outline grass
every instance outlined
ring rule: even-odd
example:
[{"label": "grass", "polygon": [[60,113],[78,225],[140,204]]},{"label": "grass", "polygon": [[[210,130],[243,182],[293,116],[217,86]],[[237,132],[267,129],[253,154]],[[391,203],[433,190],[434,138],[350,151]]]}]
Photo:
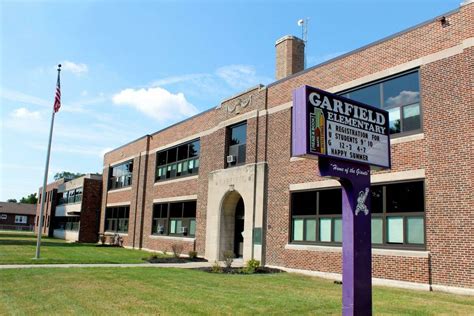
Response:
[{"label": "grass", "polygon": [[34,259],[36,248],[36,237],[31,233],[17,232],[0,232],[0,264],[31,264],[74,263],[145,263],[141,258],[149,257],[150,253],[143,251],[112,247],[99,247],[95,244],[86,244],[72,243],[59,239],[42,237],[42,241],[40,259]]},{"label": "grass", "polygon": [[[0,314],[30,315],[35,314],[149,314],[172,315],[195,314],[199,315],[218,314],[315,314],[319,315],[340,314],[341,308],[341,286],[327,280],[286,273],[269,275],[234,275],[212,274],[196,270],[161,268],[74,268],[66,269],[26,269],[0,270]],[[441,293],[422,292],[388,288],[375,287],[373,297],[375,314],[430,315],[448,314],[453,315],[468,315],[474,313],[474,298]]]}]

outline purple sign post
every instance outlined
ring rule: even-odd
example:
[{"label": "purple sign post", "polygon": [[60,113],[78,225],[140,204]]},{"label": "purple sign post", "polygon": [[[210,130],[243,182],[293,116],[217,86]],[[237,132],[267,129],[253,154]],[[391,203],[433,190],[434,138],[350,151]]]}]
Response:
[{"label": "purple sign post", "polygon": [[293,94],[292,140],[292,155],[319,159],[318,163],[320,175],[335,178],[342,184],[343,251],[343,315],[372,315],[371,253],[370,177],[370,168],[390,168],[390,149],[388,113],[386,111],[315,88],[306,85],[295,90]]}]

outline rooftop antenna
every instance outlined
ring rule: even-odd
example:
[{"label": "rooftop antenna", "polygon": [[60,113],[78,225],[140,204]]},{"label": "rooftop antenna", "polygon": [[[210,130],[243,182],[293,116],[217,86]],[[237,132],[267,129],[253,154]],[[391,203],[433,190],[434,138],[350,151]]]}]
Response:
[{"label": "rooftop antenna", "polygon": [[[305,48],[307,43],[307,28],[309,20],[309,18],[303,18],[305,19],[300,19],[297,21],[297,25],[301,27],[302,35],[301,37],[305,45]],[[306,70],[306,49],[305,50],[304,55],[304,67]]]}]

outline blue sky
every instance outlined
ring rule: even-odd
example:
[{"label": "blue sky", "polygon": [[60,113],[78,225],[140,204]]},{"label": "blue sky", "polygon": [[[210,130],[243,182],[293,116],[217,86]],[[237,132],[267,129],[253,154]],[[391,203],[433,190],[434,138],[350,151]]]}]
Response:
[{"label": "blue sky", "polygon": [[56,117],[50,165],[49,181],[59,171],[83,172],[102,172],[104,152],[219,104],[221,100],[258,83],[267,84],[274,80],[274,43],[280,37],[289,34],[300,36],[301,30],[296,23],[299,18],[309,18],[307,54],[309,67],[392,34],[459,7],[460,0],[405,1],[141,1],[9,1],[0,1],[0,117],[0,202],[10,198],[20,198],[36,191],[42,185],[47,142],[56,81],[56,65],[61,62],[62,107]]}]

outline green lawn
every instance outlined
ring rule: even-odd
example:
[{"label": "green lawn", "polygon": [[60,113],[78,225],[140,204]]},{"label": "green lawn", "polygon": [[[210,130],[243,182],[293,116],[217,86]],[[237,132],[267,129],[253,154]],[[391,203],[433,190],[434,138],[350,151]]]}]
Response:
[{"label": "green lawn", "polygon": [[143,251],[111,247],[99,247],[95,244],[88,244],[70,243],[63,240],[51,238],[42,238],[41,254],[39,260],[34,259],[36,248],[36,237],[31,233],[0,232],[0,264],[38,264],[61,263],[144,263],[142,258],[150,256],[150,253]]},{"label": "green lawn", "polygon": [[[234,275],[212,274],[195,270],[163,268],[103,268],[37,269],[28,269],[0,270],[0,313],[21,315],[40,314],[159,314],[164,315],[203,314],[277,314],[288,315],[311,314],[340,314],[341,306],[341,286],[327,280],[286,273],[269,275]],[[398,289],[375,287],[373,297],[375,314],[429,315],[447,314],[468,315],[474,313],[474,298],[441,293],[421,292]]]}]

